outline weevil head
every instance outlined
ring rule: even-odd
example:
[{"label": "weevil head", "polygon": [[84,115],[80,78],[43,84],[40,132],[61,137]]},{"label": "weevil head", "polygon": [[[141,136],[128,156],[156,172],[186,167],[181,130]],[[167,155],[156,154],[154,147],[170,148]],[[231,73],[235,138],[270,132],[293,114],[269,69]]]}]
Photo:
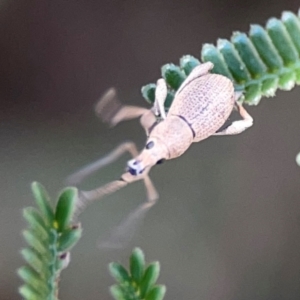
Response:
[{"label": "weevil head", "polygon": [[138,156],[127,163],[127,171],[132,175],[141,175],[146,170],[157,164],[160,164],[164,160],[172,159],[180,156],[186,151],[193,141],[193,132],[186,122],[177,116],[168,116],[167,119],[161,122],[153,128],[148,139],[144,149],[142,151]]},{"label": "weevil head", "polygon": [[154,137],[150,137],[141,153],[140,152],[139,156],[127,162],[127,170],[130,174],[135,176],[140,175],[147,169],[149,169],[153,166],[157,164],[161,164],[165,159],[168,159],[168,151],[166,147],[163,142],[159,139]]}]

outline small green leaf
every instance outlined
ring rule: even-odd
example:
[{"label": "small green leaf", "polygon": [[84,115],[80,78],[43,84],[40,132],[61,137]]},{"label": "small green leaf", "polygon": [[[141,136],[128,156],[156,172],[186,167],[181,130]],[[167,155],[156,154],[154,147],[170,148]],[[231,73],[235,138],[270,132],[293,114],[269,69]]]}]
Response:
[{"label": "small green leaf", "polygon": [[47,283],[44,282],[44,278],[41,278],[40,274],[38,273],[30,267],[26,266],[22,266],[18,271],[18,275],[22,278],[24,282],[31,286],[37,291],[43,295],[46,295],[49,291],[47,284]]},{"label": "small green leaf", "polygon": [[190,55],[184,55],[180,60],[180,66],[184,71],[187,77],[190,74],[191,72],[196,66],[200,65],[200,61],[196,58]]},{"label": "small green leaf", "polygon": [[163,285],[156,285],[158,286],[154,286],[147,294],[145,298],[145,300],[162,300],[164,298],[166,291],[166,287]]},{"label": "small green leaf", "polygon": [[300,21],[299,19],[295,14],[291,12],[286,11],[282,13],[282,20],[294,44],[298,51],[299,54],[300,52],[300,38],[299,40],[300,32]]},{"label": "small green leaf", "polygon": [[[219,50],[214,45],[210,44],[204,44],[201,53],[201,58],[203,62],[211,62],[215,65],[212,71],[214,73],[223,75],[231,79],[233,79],[233,78],[227,66],[223,56],[221,54]],[[219,45],[219,40],[218,43]]]},{"label": "small green leaf", "polygon": [[235,32],[232,36],[231,40],[238,52],[242,60],[245,64],[249,72],[254,79],[258,78],[264,74],[266,73],[267,69],[256,50],[251,41],[247,36],[245,33],[237,32]]},{"label": "small green leaf", "polygon": [[114,262],[113,262],[109,264],[109,269],[111,276],[115,278],[115,280],[121,283],[124,282],[130,282],[131,280],[131,279],[127,271],[121,264]]},{"label": "small green leaf", "polygon": [[179,67],[173,64],[165,64],[162,68],[161,70],[162,76],[166,81],[169,86],[174,89],[177,90],[185,79],[186,77],[185,75]]},{"label": "small green leaf", "polygon": [[35,208],[31,207],[28,207],[23,210],[23,216],[29,224],[29,225],[34,227],[36,226],[43,227],[46,231],[47,229],[47,225],[46,225],[44,220],[39,211]]},{"label": "small green leaf", "polygon": [[54,218],[54,213],[50,203],[50,199],[46,190],[41,184],[37,182],[33,182],[31,186],[34,197],[35,197],[36,203],[45,219],[48,225],[53,223]]},{"label": "small green leaf", "polygon": [[114,285],[110,287],[110,292],[113,297],[117,300],[129,300],[124,298],[123,289],[118,285]]},{"label": "small green leaf", "polygon": [[76,244],[81,237],[82,233],[82,229],[80,224],[77,225],[63,232],[59,238],[58,239],[58,248],[57,248],[59,252],[63,252],[68,251]]},{"label": "small green leaf", "polygon": [[37,272],[39,273],[43,271],[43,267],[44,267],[43,261],[41,257],[36,251],[31,248],[26,248],[21,250],[21,254],[26,262]]},{"label": "small green leaf", "polygon": [[25,208],[23,212],[23,216],[27,221],[31,230],[40,240],[45,241],[49,238],[48,232],[47,231],[47,227],[42,217],[38,211],[34,208],[30,207],[26,208]]},{"label": "small green leaf", "polygon": [[300,84],[300,63],[299,63],[294,70],[295,70],[296,82],[298,84]]},{"label": "small green leaf", "polygon": [[254,82],[250,84],[245,88],[245,98],[246,98],[245,102],[250,105],[257,105],[259,102],[261,98],[261,86],[259,82]]},{"label": "small green leaf", "polygon": [[293,70],[285,69],[281,72],[279,79],[279,86],[282,90],[286,90],[286,91],[290,90],[294,87],[296,78],[296,75],[294,71]]},{"label": "small green leaf", "polygon": [[60,194],[59,199],[56,207],[55,218],[55,226],[59,230],[57,231],[62,232],[67,229],[70,225],[71,220],[74,212],[75,211],[76,203],[78,196],[78,192],[76,188],[67,188]]},{"label": "small green leaf", "polygon": [[175,96],[175,92],[170,90],[168,90],[168,92],[164,105],[164,106],[167,111],[170,107],[173,101]]},{"label": "small green leaf", "polygon": [[156,84],[152,83],[151,83],[142,87],[141,91],[144,98],[151,104],[153,104],[155,100],[155,96]]},{"label": "small green leaf", "polygon": [[231,73],[233,77],[237,82],[237,83],[242,84],[250,80],[251,78],[249,73],[244,63],[241,59],[238,52],[237,51],[234,46],[231,42],[225,39],[218,39],[218,48],[220,52],[223,56],[228,68]]},{"label": "small green leaf", "polygon": [[270,37],[271,37],[273,43],[278,51],[284,62],[285,66],[292,66],[299,58],[298,53],[285,27],[281,21],[276,18],[272,18],[268,20],[267,25],[266,27]]},{"label": "small green leaf", "polygon": [[143,274],[144,276],[145,264],[145,259],[143,251],[139,248],[135,248],[133,251],[131,256],[130,257],[130,271],[132,279],[136,282],[139,283],[142,278]]},{"label": "small green leaf", "polygon": [[24,285],[19,288],[19,292],[25,299],[30,300],[40,300],[42,299],[42,295],[37,291],[30,286],[26,284],[27,285]]},{"label": "small green leaf", "polygon": [[35,251],[41,255],[46,255],[48,252],[48,250],[43,242],[39,240],[39,238],[33,234],[34,233],[28,230],[24,230],[23,233],[23,235],[28,245],[34,249]]},{"label": "small green leaf", "polygon": [[283,67],[283,62],[272,42],[269,36],[263,27],[259,25],[251,25],[249,35],[258,52],[260,56],[264,62],[268,67],[270,71],[270,72],[274,72],[278,70]]},{"label": "small green leaf", "polygon": [[160,270],[160,266],[159,262],[152,262],[147,268],[140,284],[141,295],[142,299],[152,287],[155,283],[159,275]]},{"label": "small green leaf", "polygon": [[279,79],[274,75],[275,76],[269,76],[264,79],[263,78],[261,90],[264,96],[270,97],[275,95],[275,93],[278,87],[278,83]]}]

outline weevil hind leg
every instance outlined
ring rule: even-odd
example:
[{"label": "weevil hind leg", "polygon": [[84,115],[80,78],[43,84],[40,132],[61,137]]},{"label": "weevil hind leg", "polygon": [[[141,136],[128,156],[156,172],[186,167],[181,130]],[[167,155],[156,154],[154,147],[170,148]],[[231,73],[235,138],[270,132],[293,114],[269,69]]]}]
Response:
[{"label": "weevil hind leg", "polygon": [[145,108],[135,106],[123,105],[119,100],[117,96],[116,89],[111,87],[100,99],[95,106],[95,113],[103,122],[107,123],[112,127],[118,124],[119,122],[132,119],[141,117],[145,114],[149,113],[150,110]]},{"label": "weevil hind leg", "polygon": [[240,114],[242,118],[242,120],[235,121],[233,122],[228,126],[220,131],[215,133],[214,135],[233,135],[241,133],[253,125],[253,119],[251,116],[242,105],[236,101],[235,104],[235,106],[237,110]]}]

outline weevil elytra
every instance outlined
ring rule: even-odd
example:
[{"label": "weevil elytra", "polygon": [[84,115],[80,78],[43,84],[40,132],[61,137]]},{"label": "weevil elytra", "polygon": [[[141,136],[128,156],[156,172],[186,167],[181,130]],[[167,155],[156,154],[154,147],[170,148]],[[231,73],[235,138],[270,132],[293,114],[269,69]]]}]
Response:
[{"label": "weevil elytra", "polygon": [[[126,172],[120,178],[92,191],[82,191],[78,204],[78,209],[81,210],[85,204],[117,190],[135,181],[144,180],[147,192],[147,201],[141,209],[145,209],[152,206],[158,198],[158,194],[148,175],[151,168],[165,160],[173,159],[182,155],[194,142],[198,142],[214,135],[232,135],[240,133],[253,125],[253,119],[237,101],[240,94],[235,93],[232,81],[221,75],[209,73],[213,66],[212,62],[206,62],[194,68],[190,74],[181,85],[168,112],[164,108],[164,104],[167,94],[167,86],[164,79],[158,79],[154,105],[151,109],[122,105],[117,98],[115,90],[111,89],[107,91],[97,104],[95,108],[96,113],[102,120],[113,126],[122,121],[140,117],[140,122],[146,132],[147,140],[144,148],[139,154],[133,142],[123,143],[106,156],[82,169],[69,177],[69,182],[76,185],[87,176],[104,166],[114,161],[126,151],[130,152],[133,157],[127,164]],[[241,115],[242,120],[235,121],[225,128],[220,130],[235,107]]]}]

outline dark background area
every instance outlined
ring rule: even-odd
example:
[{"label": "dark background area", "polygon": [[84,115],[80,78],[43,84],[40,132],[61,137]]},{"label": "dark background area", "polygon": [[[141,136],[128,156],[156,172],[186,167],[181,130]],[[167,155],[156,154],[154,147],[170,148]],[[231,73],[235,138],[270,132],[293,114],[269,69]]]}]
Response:
[{"label": "dark background area", "polygon": [[[20,299],[16,290],[21,283],[16,274],[16,269],[24,264],[18,251],[25,245],[20,232],[26,226],[21,216],[23,207],[33,204],[30,188],[31,181],[38,180],[46,186],[54,199],[64,186],[64,179],[75,170],[105,154],[126,139],[134,140],[141,148],[146,138],[137,121],[129,121],[110,130],[95,117],[92,105],[109,86],[116,86],[123,102],[147,106],[140,94],[140,87],[159,78],[161,65],[168,62],[177,63],[183,54],[198,56],[203,43],[214,43],[218,37],[228,39],[234,30],[248,31],[250,23],[264,24],[269,17],[279,17],[283,10],[298,11],[298,1],[237,0],[169,1],[98,0],[72,1],[16,0],[2,2],[0,6],[0,135],[1,192],[0,200],[0,299]],[[136,183],[108,197],[88,208],[81,218],[84,230],[83,238],[73,251],[71,265],[63,273],[59,299],[111,299],[107,289],[113,282],[107,271],[107,264],[115,259],[125,264],[132,248],[138,246],[145,250],[147,260],[160,260],[162,270],[159,282],[167,285],[166,299],[220,299],[224,300],[251,299],[299,299],[300,291],[300,203],[299,167],[295,164],[295,156],[300,150],[299,133],[300,89],[296,88],[290,92],[278,92],[275,98],[265,99],[256,107],[247,108],[255,120],[255,126],[241,135],[232,137],[215,137],[194,145],[180,159],[168,162],[152,170],[151,176],[160,194],[160,201],[149,212],[130,245],[121,250],[102,251],[95,244],[101,239],[146,197],[142,183]],[[83,183],[83,188],[93,188],[119,177],[129,156],[128,155]]]}]

